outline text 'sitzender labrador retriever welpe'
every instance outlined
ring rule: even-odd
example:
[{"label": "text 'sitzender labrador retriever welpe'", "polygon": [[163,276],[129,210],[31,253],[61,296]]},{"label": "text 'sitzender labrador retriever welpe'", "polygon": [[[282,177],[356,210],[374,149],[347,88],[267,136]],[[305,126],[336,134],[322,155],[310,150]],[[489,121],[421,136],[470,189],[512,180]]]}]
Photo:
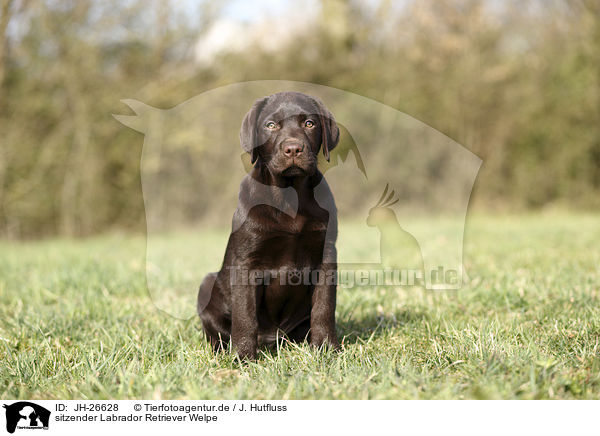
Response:
[{"label": "text 'sitzender labrador retriever welpe'", "polygon": [[253,169],[241,181],[238,204],[221,271],[207,275],[201,285],[198,297],[198,311],[207,338],[216,351],[230,342],[241,358],[255,358],[259,346],[271,346],[281,337],[294,341],[307,340],[316,347],[325,344],[338,348],[335,324],[336,290],[336,256],[337,216],[332,194],[317,166],[317,157],[320,149],[328,161],[330,152],[338,144],[339,130],[333,116],[319,99],[298,92],[282,92],[256,100],[243,120],[240,135],[241,147],[252,156]]}]

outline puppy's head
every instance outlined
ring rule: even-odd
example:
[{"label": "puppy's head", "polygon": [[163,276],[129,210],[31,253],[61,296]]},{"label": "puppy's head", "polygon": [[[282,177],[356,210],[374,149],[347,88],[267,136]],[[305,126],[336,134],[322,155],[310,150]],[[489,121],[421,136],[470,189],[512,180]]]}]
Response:
[{"label": "puppy's head", "polygon": [[240,136],[242,148],[251,155],[252,163],[264,164],[274,175],[286,177],[303,177],[313,175],[317,168],[317,155],[321,147],[327,160],[329,160],[329,152],[337,145],[339,138],[339,130],[332,114],[319,99],[298,92],[282,92],[259,99],[255,102],[243,120]]}]

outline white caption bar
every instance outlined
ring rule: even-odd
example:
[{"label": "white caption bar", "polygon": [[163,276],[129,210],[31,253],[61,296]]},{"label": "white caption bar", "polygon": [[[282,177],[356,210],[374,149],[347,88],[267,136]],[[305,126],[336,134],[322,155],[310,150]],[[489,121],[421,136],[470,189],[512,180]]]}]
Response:
[{"label": "white caption bar", "polygon": [[135,432],[172,434],[208,434],[225,431],[230,434],[237,430],[245,435],[282,433],[287,435],[302,434],[322,434],[330,430],[340,434],[344,433],[373,435],[375,431],[384,434],[432,434],[441,435],[458,434],[463,435],[550,434],[581,434],[593,428],[596,433],[595,418],[599,403],[587,401],[420,401],[185,401],[135,400],[96,401],[0,400],[5,407],[0,419],[0,434],[31,435],[115,435]]}]

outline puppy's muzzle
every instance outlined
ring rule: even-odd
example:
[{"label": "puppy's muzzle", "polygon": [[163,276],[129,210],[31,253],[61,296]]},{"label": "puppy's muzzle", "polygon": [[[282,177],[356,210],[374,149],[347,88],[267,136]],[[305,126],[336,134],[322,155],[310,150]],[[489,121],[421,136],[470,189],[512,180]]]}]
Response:
[{"label": "puppy's muzzle", "polygon": [[300,143],[295,142],[293,143],[289,143],[283,144],[282,151],[284,155],[288,158],[293,158],[298,157],[303,153],[304,149],[304,145]]}]

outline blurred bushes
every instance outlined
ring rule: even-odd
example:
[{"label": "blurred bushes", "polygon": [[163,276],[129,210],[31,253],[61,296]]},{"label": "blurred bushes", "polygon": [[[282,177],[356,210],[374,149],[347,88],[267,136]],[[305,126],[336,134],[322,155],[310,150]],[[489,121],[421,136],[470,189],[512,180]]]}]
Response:
[{"label": "blurred bushes", "polygon": [[[258,42],[236,52],[224,50],[209,63],[198,63],[193,54],[197,43],[223,13],[222,4],[207,1],[189,14],[190,4],[165,1],[97,1],[3,0],[0,14],[0,237],[21,238],[58,234],[86,235],[113,228],[144,230],[144,217],[139,178],[139,164],[143,138],[112,119],[111,113],[127,113],[119,99],[134,98],[165,109],[212,88],[239,81],[267,79],[299,80],[337,87],[378,100],[427,123],[473,151],[484,160],[473,197],[474,207],[489,209],[522,209],[558,206],[591,209],[600,206],[600,5],[596,0],[546,1],[425,0],[408,2],[370,2],[323,0],[315,14],[297,15],[296,20],[306,20],[305,30],[275,50],[265,48]],[[236,151],[239,144],[222,144]]]}]

